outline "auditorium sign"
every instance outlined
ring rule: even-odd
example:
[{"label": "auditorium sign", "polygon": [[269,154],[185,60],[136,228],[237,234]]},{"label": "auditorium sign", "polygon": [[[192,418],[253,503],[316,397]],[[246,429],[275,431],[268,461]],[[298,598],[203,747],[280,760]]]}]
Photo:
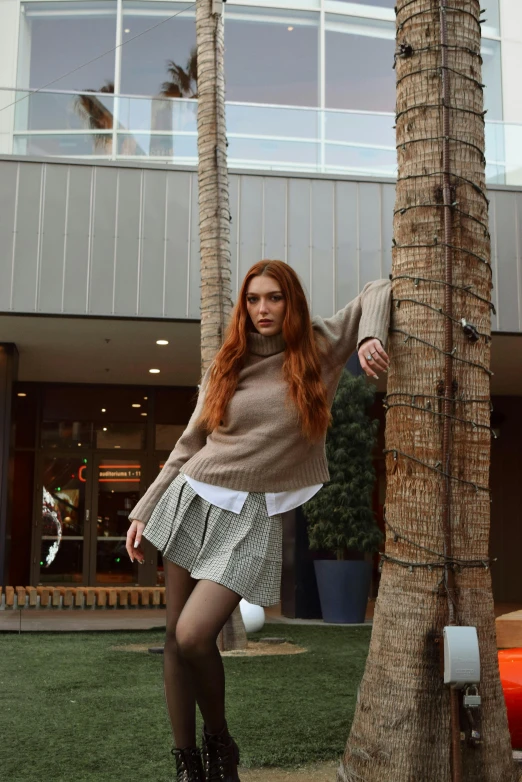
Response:
[{"label": "auditorium sign", "polygon": [[141,468],[132,466],[127,467],[111,466],[106,466],[100,465],[99,470],[99,482],[137,482],[139,483],[141,475]]},{"label": "auditorium sign", "polygon": [[[139,483],[141,478],[141,469],[139,464],[122,465],[118,464],[114,465],[106,465],[100,464],[98,470],[98,482],[108,482],[113,483],[117,482],[130,483]],[[81,482],[86,482],[86,477],[85,473],[88,465],[83,464],[78,471],[78,477]]]}]

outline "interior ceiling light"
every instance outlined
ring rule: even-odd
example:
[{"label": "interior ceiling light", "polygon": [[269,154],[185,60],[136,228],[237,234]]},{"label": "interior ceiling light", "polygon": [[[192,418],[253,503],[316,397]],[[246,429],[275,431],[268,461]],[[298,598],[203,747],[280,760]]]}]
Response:
[{"label": "interior ceiling light", "polygon": [[146,412],[142,412],[141,415],[143,416],[147,416],[147,413]]},{"label": "interior ceiling light", "polygon": [[107,431],[107,427],[103,427],[103,431]]},{"label": "interior ceiling light", "polygon": [[149,369],[149,373],[156,374],[160,373],[160,369],[152,368],[153,369]]},{"label": "interior ceiling light", "polygon": [[115,445],[114,448],[118,449],[122,446],[119,445]]},{"label": "interior ceiling light", "polygon": [[148,397],[146,396],[143,397],[144,400],[148,400]]},{"label": "interior ceiling light", "polygon": [[140,408],[141,406],[141,404],[139,403],[133,403],[132,406],[134,408]]},{"label": "interior ceiling light", "polygon": [[288,29],[288,31],[293,31],[294,29],[294,27],[293,26],[289,26]]},{"label": "interior ceiling light", "polygon": [[18,397],[25,397],[28,395],[24,392],[20,392],[16,395],[18,395]]},{"label": "interior ceiling light", "polygon": [[161,345],[167,345],[169,344],[168,340],[160,339],[158,340],[156,340],[156,344]]},{"label": "interior ceiling light", "polygon": [[105,413],[106,411],[105,407],[104,409],[103,407],[101,410],[102,413]]},{"label": "interior ceiling light", "polygon": [[127,34],[130,33],[130,28],[125,28],[124,32]]}]

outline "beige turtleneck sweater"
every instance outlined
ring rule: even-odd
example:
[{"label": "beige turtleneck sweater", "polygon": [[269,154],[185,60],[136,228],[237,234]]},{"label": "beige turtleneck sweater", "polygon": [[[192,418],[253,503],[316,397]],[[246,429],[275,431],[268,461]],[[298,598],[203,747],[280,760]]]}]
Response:
[{"label": "beige turtleneck sweater", "polygon": [[[160,473],[129,515],[129,520],[135,519],[147,523],[157,502],[175,477],[181,472],[199,481],[243,491],[256,492],[280,492],[329,481],[329,475],[325,449],[326,433],[319,442],[311,443],[302,435],[295,410],[287,400],[287,386],[282,373],[285,345],[282,334],[268,338],[256,332],[249,334],[249,351],[239,375],[237,388],[228,406],[223,424],[210,433],[196,425],[202,409],[209,372],[204,375],[193,415]],[[315,332],[326,337],[327,350],[321,352],[322,377],[327,389],[327,401],[332,404],[342,371],[349,357],[366,338],[375,337],[386,347],[390,320],[391,282],[385,278],[365,284],[360,294],[331,318],[313,317],[312,324]]]}]

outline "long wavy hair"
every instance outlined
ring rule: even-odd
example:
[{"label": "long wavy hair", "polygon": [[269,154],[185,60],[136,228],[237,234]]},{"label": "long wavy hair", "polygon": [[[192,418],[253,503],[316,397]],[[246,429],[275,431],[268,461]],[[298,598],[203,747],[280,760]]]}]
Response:
[{"label": "long wavy hair", "polygon": [[210,431],[218,427],[237,386],[239,374],[248,350],[248,331],[256,331],[247,310],[247,293],[250,282],[255,276],[268,275],[277,280],[286,301],[286,308],[282,331],[286,346],[283,368],[283,375],[288,385],[288,396],[296,408],[301,429],[305,437],[311,441],[321,440],[331,421],[331,414],[327,399],[326,387],[321,376],[320,351],[314,335],[307,301],[298,276],[290,266],[280,260],[262,260],[253,265],[245,276],[222,346],[215,357],[208,381],[204,405],[198,422]]}]

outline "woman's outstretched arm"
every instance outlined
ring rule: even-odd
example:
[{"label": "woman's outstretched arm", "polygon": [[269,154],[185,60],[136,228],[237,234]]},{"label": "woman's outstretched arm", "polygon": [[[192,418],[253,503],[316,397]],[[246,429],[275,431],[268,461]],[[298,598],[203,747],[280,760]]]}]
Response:
[{"label": "woman's outstretched arm", "polygon": [[352,353],[360,348],[362,342],[370,338],[377,338],[385,349],[386,347],[390,322],[391,298],[391,282],[387,279],[379,279],[367,283],[359,294],[333,316],[329,318],[314,317],[312,321],[315,330],[323,336],[328,344],[331,357],[336,364],[345,364]]}]

